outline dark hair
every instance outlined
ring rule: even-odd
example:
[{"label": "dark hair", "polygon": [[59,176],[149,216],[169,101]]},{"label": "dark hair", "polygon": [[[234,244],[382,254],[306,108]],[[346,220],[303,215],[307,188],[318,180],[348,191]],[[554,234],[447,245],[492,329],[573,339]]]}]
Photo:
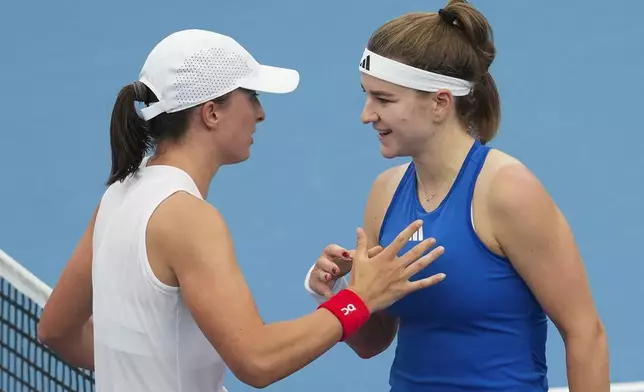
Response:
[{"label": "dark hair", "polygon": [[[112,163],[110,175],[107,181],[107,185],[124,180],[130,175],[137,171],[146,153],[153,147],[164,141],[175,141],[184,136],[188,123],[189,115],[194,108],[187,109],[172,113],[163,113],[147,121],[143,120],[136,111],[135,102],[142,102],[148,105],[159,100],[155,94],[142,82],[138,81],[122,88],[118,95],[111,115],[110,136]],[[223,103],[229,98],[230,93],[213,100],[214,102]]]},{"label": "dark hair", "polygon": [[493,139],[497,132],[501,117],[500,100],[495,82],[488,70],[496,55],[492,30],[486,18],[465,0],[450,0],[446,6],[437,13],[412,13],[401,16],[384,24],[371,37],[367,46],[369,50],[380,55],[400,61],[414,67],[474,82],[474,89],[468,96],[456,97],[455,103],[459,118],[470,131],[484,144]]}]

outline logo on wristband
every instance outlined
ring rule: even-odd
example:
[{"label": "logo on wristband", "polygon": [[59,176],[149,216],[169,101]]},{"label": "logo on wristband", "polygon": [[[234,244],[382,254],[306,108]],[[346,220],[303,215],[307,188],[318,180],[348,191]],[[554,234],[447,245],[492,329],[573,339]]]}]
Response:
[{"label": "logo on wristband", "polygon": [[[341,323],[343,331],[341,341],[345,341],[350,336],[361,328],[369,319],[370,313],[364,301],[354,292],[348,289],[343,289],[326,301],[320,304],[318,308],[325,308],[335,315]],[[358,306],[355,305],[357,302]]]},{"label": "logo on wristband", "polygon": [[352,312],[356,310],[356,307],[352,304],[348,304],[347,306],[341,309],[344,315],[348,315],[351,311]]}]

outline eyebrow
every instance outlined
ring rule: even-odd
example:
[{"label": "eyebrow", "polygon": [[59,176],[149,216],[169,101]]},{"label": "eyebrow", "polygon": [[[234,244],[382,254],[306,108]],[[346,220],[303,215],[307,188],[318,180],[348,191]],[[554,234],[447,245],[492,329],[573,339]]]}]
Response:
[{"label": "eyebrow", "polygon": [[[370,94],[378,96],[387,97],[391,97],[395,96],[395,94],[384,91],[377,90],[374,90],[370,91]],[[362,90],[366,92],[366,90],[362,84],[361,85]]]}]

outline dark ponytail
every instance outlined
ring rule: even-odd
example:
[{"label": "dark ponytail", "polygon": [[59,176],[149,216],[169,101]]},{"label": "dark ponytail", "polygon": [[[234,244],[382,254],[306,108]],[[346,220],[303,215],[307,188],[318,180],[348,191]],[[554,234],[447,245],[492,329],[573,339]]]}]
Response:
[{"label": "dark ponytail", "polygon": [[138,169],[146,153],[152,146],[153,139],[149,132],[148,124],[136,113],[135,102],[140,101],[150,102],[149,98],[145,96],[151,94],[146,86],[139,82],[122,87],[118,95],[111,115],[110,134],[112,165],[107,185],[124,180]]},{"label": "dark ponytail", "polygon": [[[147,152],[152,148],[156,147],[163,141],[171,142],[180,140],[186,133],[191,112],[202,105],[170,113],[162,113],[146,122],[138,115],[134,103],[139,102],[148,105],[159,100],[155,94],[142,82],[138,81],[122,88],[118,95],[112,112],[110,128],[110,136],[112,160],[112,168],[107,182],[108,186],[125,179],[130,175],[136,172]],[[233,93],[231,92],[212,100],[212,101],[219,104],[226,104]]]}]

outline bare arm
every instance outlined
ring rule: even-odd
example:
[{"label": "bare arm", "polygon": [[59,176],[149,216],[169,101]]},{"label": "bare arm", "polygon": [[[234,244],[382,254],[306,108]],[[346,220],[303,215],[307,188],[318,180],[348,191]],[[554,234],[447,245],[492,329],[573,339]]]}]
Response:
[{"label": "bare arm", "polygon": [[511,163],[498,170],[491,182],[489,204],[495,235],[503,250],[559,330],[565,343],[568,381],[570,392],[609,392],[609,365],[607,341],[605,331],[594,304],[581,257],[570,229],[564,217],[536,178],[523,166],[518,163]]},{"label": "bare arm", "polygon": [[[405,167],[395,167],[384,172],[375,180],[366,204],[363,224],[368,241],[367,246],[371,248],[379,244],[379,234],[385,213]],[[388,314],[384,310],[373,314],[367,323],[355,334],[346,341],[347,345],[363,359],[371,358],[383,352],[391,345],[398,331],[398,319]]]},{"label": "bare arm", "polygon": [[94,226],[97,210],[93,214],[89,224],[64,270],[44,308],[43,313],[38,325],[38,334],[39,340],[48,346],[64,360],[73,366],[93,370],[94,366],[92,311],[92,243]]},{"label": "bare arm", "polygon": [[216,209],[202,201],[182,193],[178,193],[167,200],[159,207],[150,221],[148,232],[148,247],[159,247],[168,264],[177,277],[185,301],[204,334],[220,354],[231,370],[241,381],[258,388],[264,387],[285,377],[303,367],[324,353],[341,339],[342,327],[337,318],[325,309],[318,310],[299,319],[266,325],[259,315],[254,301],[237,263],[231,237],[223,218]]}]

